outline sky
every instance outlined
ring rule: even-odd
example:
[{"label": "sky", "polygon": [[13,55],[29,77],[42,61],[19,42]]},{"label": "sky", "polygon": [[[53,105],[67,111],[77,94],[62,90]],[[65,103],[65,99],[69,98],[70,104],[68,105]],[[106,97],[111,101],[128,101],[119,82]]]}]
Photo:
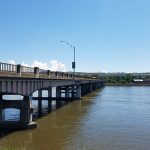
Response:
[{"label": "sky", "polygon": [[13,62],[17,64],[26,64],[29,66],[39,65],[45,68],[49,67],[51,69],[61,68],[62,71],[71,71],[71,63],[73,60],[73,49],[65,43],[60,42],[61,40],[66,41],[76,48],[76,71],[87,72],[150,72],[150,0],[0,0],[0,62]]}]

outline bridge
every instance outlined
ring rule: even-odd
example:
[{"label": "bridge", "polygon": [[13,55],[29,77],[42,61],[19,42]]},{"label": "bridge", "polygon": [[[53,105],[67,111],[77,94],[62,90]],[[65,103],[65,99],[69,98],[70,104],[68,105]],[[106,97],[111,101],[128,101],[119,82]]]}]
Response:
[{"label": "bridge", "polygon": [[[0,128],[12,128],[19,129],[34,128],[38,125],[32,121],[33,108],[32,107],[31,100],[38,100],[38,112],[40,116],[42,109],[42,100],[47,98],[48,102],[48,110],[51,111],[52,107],[52,100],[56,100],[56,105],[59,105],[60,101],[81,100],[81,97],[88,93],[92,92],[103,87],[104,83],[98,79],[88,78],[83,75],[75,74],[74,78],[72,72],[62,72],[39,69],[38,67],[34,67],[34,68],[18,65],[9,64],[0,62]],[[20,109],[20,117],[19,121],[11,121],[5,120],[5,115],[4,110],[8,108]],[[11,96],[13,95],[20,95],[21,98],[18,100],[11,100],[4,98],[7,96]],[[56,87],[56,95],[54,98],[52,95],[52,87]],[[33,93],[38,90],[38,96],[33,98]],[[48,95],[47,97],[43,97],[43,91],[47,91]]]}]

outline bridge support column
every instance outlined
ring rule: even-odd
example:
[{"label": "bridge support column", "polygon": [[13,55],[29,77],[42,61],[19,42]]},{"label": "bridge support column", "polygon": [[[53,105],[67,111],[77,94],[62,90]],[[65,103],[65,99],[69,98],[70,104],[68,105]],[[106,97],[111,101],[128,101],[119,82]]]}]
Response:
[{"label": "bridge support column", "polygon": [[61,101],[59,100],[61,97],[61,87],[56,87],[56,108],[60,108],[61,106]]},{"label": "bridge support column", "polygon": [[65,102],[66,104],[69,103],[71,99],[70,94],[70,86],[66,86],[65,89],[65,95],[66,101]]},{"label": "bridge support column", "polygon": [[103,87],[104,85],[104,83],[103,82],[99,82],[98,85],[99,85],[99,89]]},{"label": "bridge support column", "polygon": [[21,104],[20,115],[20,121],[22,125],[23,128],[36,128],[37,126],[37,124],[36,123],[32,121],[32,117],[33,109],[31,106],[31,102],[30,101],[29,96],[24,96],[24,98],[21,102],[20,100]]},{"label": "bridge support column", "polygon": [[93,91],[97,90],[96,89],[96,84],[94,82],[92,85]]},{"label": "bridge support column", "polygon": [[99,83],[97,81],[96,86],[97,91],[99,88]]},{"label": "bridge support column", "polygon": [[97,81],[96,86],[97,91],[99,89],[99,85]]},{"label": "bridge support column", "polygon": [[104,83],[100,82],[99,84],[99,88],[102,88],[104,85]]},{"label": "bridge support column", "polygon": [[76,98],[80,100],[81,100],[81,86],[79,85],[80,86],[76,86]]},{"label": "bridge support column", "polygon": [[70,88],[71,87],[67,86],[65,88],[65,97],[68,98],[70,97]]},{"label": "bridge support column", "polygon": [[62,106],[62,102],[58,100],[56,100],[56,109],[60,108]]},{"label": "bridge support column", "polygon": [[86,94],[91,93],[99,87],[96,88],[96,83],[88,83],[86,84],[82,84],[81,87],[81,95],[84,96]]},{"label": "bridge support column", "polygon": [[[30,101],[29,96],[24,96],[23,100],[3,100],[1,97],[0,104],[0,128],[5,128],[10,129],[8,128],[17,129],[30,129],[38,127],[36,123],[32,121],[32,117],[33,109],[31,106],[31,102]],[[20,110],[20,119],[16,121],[16,120],[13,121],[5,120],[5,114],[3,113],[3,109],[7,109],[5,108],[15,108]]]},{"label": "bridge support column", "polygon": [[97,86],[97,88],[100,89],[100,83],[98,81]]},{"label": "bridge support column", "polygon": [[88,93],[92,93],[93,91],[92,84],[90,82],[88,85]]},{"label": "bridge support column", "polygon": [[56,87],[56,96],[57,98],[61,98],[61,87]]},{"label": "bridge support column", "polygon": [[75,86],[73,86],[75,85],[71,86],[71,91],[70,94],[71,92],[71,97],[72,99],[75,98]]},{"label": "bridge support column", "polygon": [[97,83],[95,83],[94,86],[95,86],[95,90],[97,90]]},{"label": "bridge support column", "polygon": [[0,125],[2,122],[2,108],[3,110],[2,105],[2,95],[0,93]]},{"label": "bridge support column", "polygon": [[52,99],[52,89],[51,86],[48,90],[48,112],[51,112],[52,110],[52,102],[51,97]]},{"label": "bridge support column", "polygon": [[39,96],[38,103],[38,116],[40,117],[42,114],[42,90],[38,90],[38,98]]},{"label": "bridge support column", "polygon": [[82,85],[81,88],[81,93],[83,97],[86,93],[87,95],[87,92],[86,85]]}]

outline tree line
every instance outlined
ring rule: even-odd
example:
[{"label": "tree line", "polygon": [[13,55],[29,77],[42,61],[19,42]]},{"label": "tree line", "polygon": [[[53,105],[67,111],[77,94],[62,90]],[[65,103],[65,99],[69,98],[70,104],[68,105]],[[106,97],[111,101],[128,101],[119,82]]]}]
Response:
[{"label": "tree line", "polygon": [[115,73],[88,73],[83,75],[87,76],[87,78],[99,79],[105,81],[105,83],[118,84],[127,84],[132,83],[134,79],[137,79],[150,80],[150,74],[148,73],[119,73],[121,74]]}]

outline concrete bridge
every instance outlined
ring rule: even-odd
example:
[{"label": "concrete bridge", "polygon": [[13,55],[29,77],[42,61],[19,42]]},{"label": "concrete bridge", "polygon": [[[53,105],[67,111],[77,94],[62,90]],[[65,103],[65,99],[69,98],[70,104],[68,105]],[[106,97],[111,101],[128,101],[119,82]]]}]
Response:
[{"label": "concrete bridge", "polygon": [[[52,100],[56,100],[56,103],[58,106],[61,101],[78,100],[80,100],[82,95],[83,96],[88,93],[90,93],[100,88],[104,85],[102,81],[95,79],[90,79],[84,76],[76,75],[75,75],[74,79],[72,73],[62,72],[55,72],[48,70],[44,70],[40,69],[37,67],[32,68],[19,65],[15,65],[3,63],[0,63],[0,128],[33,128],[37,126],[36,123],[32,121],[32,116],[33,110],[31,102],[31,100],[37,99],[38,100],[38,104],[39,116],[42,110],[42,99],[47,99],[48,101],[48,110],[51,111],[52,105]],[[12,108],[19,109],[20,111],[20,117],[19,121],[11,121],[5,120],[5,115],[4,110],[7,108]],[[4,98],[9,95],[11,96],[14,95],[20,95],[20,100],[12,100],[6,99]],[[56,97],[52,97],[52,87],[56,87]],[[42,92],[43,90],[48,92],[48,97],[43,97]],[[33,97],[33,93],[38,90],[38,97]],[[66,96],[61,96],[64,95]]]}]

